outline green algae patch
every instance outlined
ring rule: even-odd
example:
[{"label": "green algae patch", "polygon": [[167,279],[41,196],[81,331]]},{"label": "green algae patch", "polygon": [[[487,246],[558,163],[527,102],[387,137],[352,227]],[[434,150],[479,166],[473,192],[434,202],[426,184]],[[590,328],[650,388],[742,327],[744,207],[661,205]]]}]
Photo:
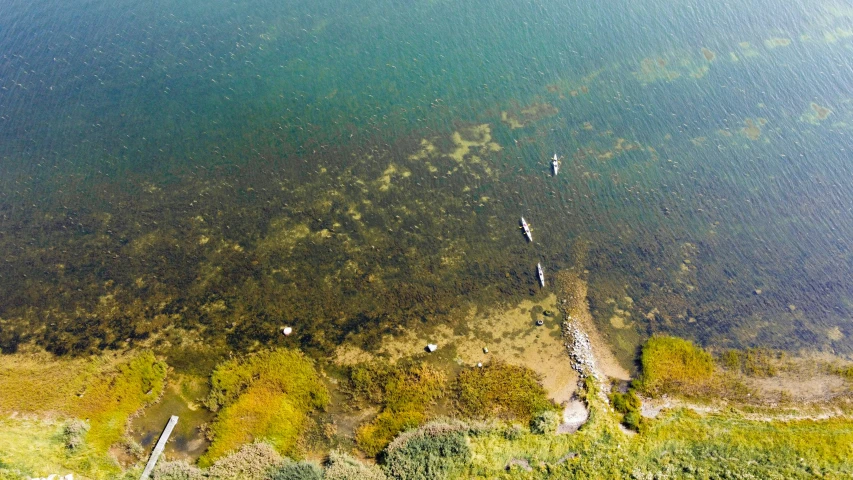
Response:
[{"label": "green algae patch", "polygon": [[455,389],[458,411],[464,416],[474,418],[494,417],[510,420],[517,420],[527,423],[538,413],[556,408],[547,395],[537,374],[528,368],[498,362],[494,362],[482,367],[470,368],[462,371],[456,380]]},{"label": "green algae patch", "polygon": [[422,424],[428,417],[428,410],[442,395],[447,382],[446,374],[434,367],[426,364],[405,366],[396,369],[383,364],[361,364],[353,367],[350,374],[354,398],[369,399],[382,405],[382,409],[375,419],[359,427],[356,433],[356,441],[359,448],[367,455],[374,456],[380,453],[397,434]]},{"label": "green algae patch", "polygon": [[303,432],[309,413],[316,409],[324,408],[329,402],[329,393],[319,377],[312,361],[297,350],[277,349],[227,361],[219,365],[211,375],[211,391],[205,403],[211,410],[219,412],[208,432],[212,442],[206,453],[198,460],[201,466],[209,466],[217,459],[247,443],[263,440],[271,444],[282,454],[294,454],[297,441]]}]

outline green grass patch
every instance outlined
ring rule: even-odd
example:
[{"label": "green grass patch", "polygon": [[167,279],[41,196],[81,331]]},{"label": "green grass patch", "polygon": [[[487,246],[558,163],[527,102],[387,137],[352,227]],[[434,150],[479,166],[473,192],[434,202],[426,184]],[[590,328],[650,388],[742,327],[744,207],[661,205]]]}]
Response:
[{"label": "green grass patch", "polygon": [[721,378],[717,373],[717,367],[711,355],[688,340],[669,336],[652,336],[642,348],[641,359],[642,372],[635,384],[640,391],[652,396],[674,393],[682,394],[688,396],[708,395],[719,390]]},{"label": "green grass patch", "polygon": [[[611,414],[597,395],[587,395],[591,410],[590,421],[576,433],[569,435],[535,435],[523,432],[509,437],[498,431],[468,437],[472,452],[471,463],[448,478],[483,479],[598,478],[602,479],[705,478],[852,478],[853,467],[853,420],[844,417],[825,420],[777,421],[747,420],[734,411],[711,415],[702,415],[682,409],[662,413],[657,419],[645,419],[640,433],[630,436],[617,429],[621,416]],[[519,459],[527,463],[529,469],[519,466]]]},{"label": "green grass patch", "polygon": [[517,420],[527,423],[538,413],[556,408],[548,398],[537,374],[526,367],[511,365],[500,362],[493,362],[483,367],[469,368],[461,372],[456,380],[454,390],[457,403],[457,408],[461,415],[472,418],[499,418],[509,420]]},{"label": "green grass patch", "polygon": [[97,451],[84,444],[71,449],[67,443],[66,422],[57,420],[42,420],[31,418],[0,418],[0,478],[13,478],[46,477],[51,474],[64,474],[72,473],[77,477],[97,479],[108,478],[115,478],[122,472],[118,465],[106,453]]},{"label": "green grass patch", "polygon": [[308,414],[315,409],[323,408],[329,403],[329,393],[316,372],[313,362],[298,351],[278,349],[258,353],[242,358],[230,360],[219,365],[211,375],[211,391],[205,403],[213,410],[219,412],[209,431],[212,442],[207,451],[199,460],[200,466],[209,466],[217,459],[246,443],[263,440],[270,443],[282,454],[294,455],[297,441],[303,431]]}]

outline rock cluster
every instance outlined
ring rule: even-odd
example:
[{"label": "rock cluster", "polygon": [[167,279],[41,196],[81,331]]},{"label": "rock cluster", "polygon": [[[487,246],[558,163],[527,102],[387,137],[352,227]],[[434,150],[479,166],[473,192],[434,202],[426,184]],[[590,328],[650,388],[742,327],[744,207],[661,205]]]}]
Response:
[{"label": "rock cluster", "polygon": [[590,376],[597,379],[595,360],[589,338],[586,333],[577,326],[571,316],[567,316],[563,324],[563,337],[570,341],[565,344],[572,360],[572,367],[580,374],[581,378]]}]

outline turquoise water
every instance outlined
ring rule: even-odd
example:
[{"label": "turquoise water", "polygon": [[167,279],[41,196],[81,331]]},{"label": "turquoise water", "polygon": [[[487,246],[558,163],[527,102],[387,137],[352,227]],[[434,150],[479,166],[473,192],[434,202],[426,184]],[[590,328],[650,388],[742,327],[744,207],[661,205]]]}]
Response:
[{"label": "turquoise water", "polygon": [[[322,352],[347,339],[369,347],[385,331],[445,320],[467,301],[492,304],[540,294],[534,266],[541,261],[549,276],[561,269],[587,270],[592,310],[602,327],[624,348],[651,332],[668,331],[720,347],[756,345],[830,350],[849,355],[853,331],[850,156],[853,11],[842,2],[615,2],[602,6],[586,2],[472,1],[109,2],[75,1],[5,2],[0,11],[0,347],[5,352],[30,339],[60,354],[121,347],[158,336],[164,349],[192,337],[227,351],[283,342]],[[527,246],[516,228],[520,214],[532,223],[536,242]],[[453,132],[476,145],[456,161]],[[550,177],[547,159],[556,152],[564,156],[560,176]],[[294,325],[299,334],[286,339],[277,332],[283,324]],[[487,123],[489,139],[472,130]]]}]

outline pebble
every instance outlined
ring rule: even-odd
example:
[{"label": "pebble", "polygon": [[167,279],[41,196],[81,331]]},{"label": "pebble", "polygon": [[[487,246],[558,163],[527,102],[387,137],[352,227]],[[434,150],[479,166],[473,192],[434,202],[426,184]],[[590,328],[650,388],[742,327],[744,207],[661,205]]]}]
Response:
[{"label": "pebble", "polygon": [[563,335],[572,341],[566,344],[566,346],[573,361],[572,366],[582,377],[590,376],[596,378],[596,368],[590,342],[588,336],[572,322],[567,320],[563,324]]}]

